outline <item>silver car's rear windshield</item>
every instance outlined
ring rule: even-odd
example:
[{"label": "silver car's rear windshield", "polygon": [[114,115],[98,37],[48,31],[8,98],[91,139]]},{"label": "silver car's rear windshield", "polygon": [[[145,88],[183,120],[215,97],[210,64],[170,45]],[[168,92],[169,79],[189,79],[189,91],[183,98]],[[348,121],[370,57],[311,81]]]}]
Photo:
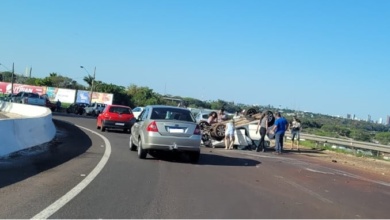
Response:
[{"label": "silver car's rear windshield", "polygon": [[158,120],[156,119],[162,120],[160,119],[171,120],[177,120],[182,121],[195,122],[191,114],[191,112],[185,109],[173,108],[153,108],[151,116],[151,119]]},{"label": "silver car's rear windshield", "polygon": [[109,110],[109,112],[121,114],[131,114],[130,108],[118,107],[116,107],[112,106]]}]

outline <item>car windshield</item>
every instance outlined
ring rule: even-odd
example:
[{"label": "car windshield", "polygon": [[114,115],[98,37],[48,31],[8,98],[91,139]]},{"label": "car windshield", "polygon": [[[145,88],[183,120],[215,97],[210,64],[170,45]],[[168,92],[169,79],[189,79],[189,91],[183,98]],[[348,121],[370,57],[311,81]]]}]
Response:
[{"label": "car windshield", "polygon": [[175,120],[184,121],[194,122],[195,121],[190,113],[191,112],[185,109],[173,108],[154,108],[152,111],[151,119]]},{"label": "car windshield", "polygon": [[124,114],[131,114],[131,112],[130,108],[122,107],[112,106],[109,110],[109,112],[113,113]]}]

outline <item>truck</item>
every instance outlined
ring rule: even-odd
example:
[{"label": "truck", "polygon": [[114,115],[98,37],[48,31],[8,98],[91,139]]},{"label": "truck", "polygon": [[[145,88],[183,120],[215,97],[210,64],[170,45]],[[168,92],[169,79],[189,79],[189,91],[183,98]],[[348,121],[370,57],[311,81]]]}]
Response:
[{"label": "truck", "polygon": [[11,102],[26,104],[43,106],[47,107],[52,110],[50,111],[55,111],[57,107],[55,103],[53,103],[49,100],[47,96],[43,95],[44,96],[40,96],[38,93],[26,92],[19,92],[19,93],[13,96],[12,95]]},{"label": "truck", "polygon": [[11,98],[11,102],[26,104],[28,104],[44,106],[46,105],[46,100],[41,98],[39,94],[38,93],[26,92],[20,92]]},{"label": "truck", "polygon": [[104,107],[105,109],[106,104],[102,103],[95,103],[97,102],[93,103],[84,108],[84,112],[82,112],[86,115],[98,116],[102,111],[103,113]]}]

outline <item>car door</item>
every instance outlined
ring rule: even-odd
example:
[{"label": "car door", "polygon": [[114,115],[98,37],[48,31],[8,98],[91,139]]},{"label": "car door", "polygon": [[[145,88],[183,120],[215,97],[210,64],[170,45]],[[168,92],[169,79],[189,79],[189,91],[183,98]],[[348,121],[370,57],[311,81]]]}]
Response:
[{"label": "car door", "polygon": [[138,144],[139,138],[140,136],[142,131],[141,131],[143,127],[145,119],[146,119],[149,111],[149,108],[145,108],[141,113],[138,118],[136,122],[133,126],[132,129],[132,134],[134,139]]}]

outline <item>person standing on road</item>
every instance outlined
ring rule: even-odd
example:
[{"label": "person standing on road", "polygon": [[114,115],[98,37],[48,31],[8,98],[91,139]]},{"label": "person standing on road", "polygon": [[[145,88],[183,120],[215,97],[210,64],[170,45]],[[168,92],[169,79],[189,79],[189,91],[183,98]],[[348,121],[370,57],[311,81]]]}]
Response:
[{"label": "person standing on road", "polygon": [[226,124],[225,131],[225,149],[226,149],[230,150],[234,148],[233,147],[235,139],[234,133],[235,131],[234,124],[234,120],[232,119]]},{"label": "person standing on road", "polygon": [[268,121],[265,112],[263,112],[258,123],[256,131],[256,135],[259,131],[259,127],[260,129],[260,138],[259,143],[256,149],[257,152],[259,152],[261,148],[262,152],[265,152],[265,137],[268,127]]},{"label": "person standing on road", "polygon": [[297,119],[294,115],[293,120],[291,126],[291,137],[292,135],[291,142],[291,150],[293,150],[294,146],[295,138],[296,140],[296,144],[298,152],[299,150],[299,141],[300,139],[301,123],[299,119]]},{"label": "person standing on road", "polygon": [[285,131],[288,129],[288,121],[283,117],[282,117],[280,112],[277,112],[275,115],[276,119],[274,125],[273,131],[275,134],[275,153],[280,154],[282,153],[283,149],[283,143]]},{"label": "person standing on road", "polygon": [[56,103],[56,108],[57,112],[60,112],[61,110],[61,103],[59,99],[58,99]]}]

